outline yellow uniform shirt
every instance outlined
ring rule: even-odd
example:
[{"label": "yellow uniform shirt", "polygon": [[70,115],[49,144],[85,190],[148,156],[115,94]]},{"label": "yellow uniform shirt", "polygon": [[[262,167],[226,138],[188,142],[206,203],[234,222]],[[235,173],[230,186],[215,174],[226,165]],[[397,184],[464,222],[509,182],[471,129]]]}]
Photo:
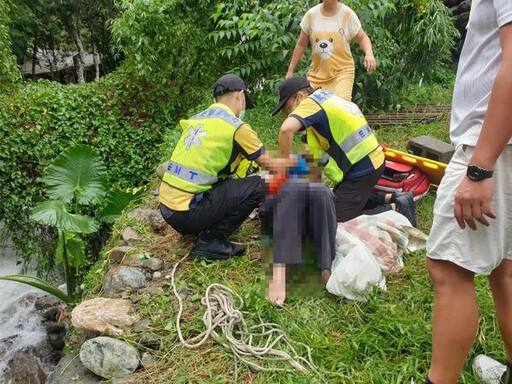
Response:
[{"label": "yellow uniform shirt", "polygon": [[[233,151],[230,162],[230,173],[235,172],[240,162],[244,158],[251,160],[255,160],[261,156],[263,150],[263,146],[256,132],[247,124],[242,124],[235,133],[233,140],[234,140]],[[195,203],[202,199],[202,194],[196,195],[175,188],[162,181],[160,188],[160,202],[169,208],[176,211],[186,211],[195,207]]]},{"label": "yellow uniform shirt", "polygon": [[[325,138],[333,135],[329,133],[330,129],[328,118],[326,112],[322,109],[320,105],[310,98],[306,98],[295,109],[290,116],[299,120],[310,133],[307,140],[316,140],[321,148],[326,152],[329,147],[329,141]],[[348,172],[343,176],[343,180],[351,180],[360,178],[369,174],[380,167],[384,164],[385,158],[381,146],[360,161],[352,166]],[[312,153],[314,157],[318,159],[322,157],[323,153]],[[329,175],[326,171],[328,177]]]}]

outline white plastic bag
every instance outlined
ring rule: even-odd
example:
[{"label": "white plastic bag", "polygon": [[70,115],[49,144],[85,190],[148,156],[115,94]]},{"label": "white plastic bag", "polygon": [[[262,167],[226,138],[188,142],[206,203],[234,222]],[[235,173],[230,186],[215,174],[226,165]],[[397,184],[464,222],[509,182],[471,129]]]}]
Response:
[{"label": "white plastic bag", "polygon": [[352,248],[345,257],[338,255],[333,265],[330,278],[326,286],[327,290],[332,294],[344,297],[351,300],[367,301],[363,293],[372,291],[373,287],[378,285],[385,290],[385,278],[382,273],[381,268],[379,264],[374,257],[362,243]]}]

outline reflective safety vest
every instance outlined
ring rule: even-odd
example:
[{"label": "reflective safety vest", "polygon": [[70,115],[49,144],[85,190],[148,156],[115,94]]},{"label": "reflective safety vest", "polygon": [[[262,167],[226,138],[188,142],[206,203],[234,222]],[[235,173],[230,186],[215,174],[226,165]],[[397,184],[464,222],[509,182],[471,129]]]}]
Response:
[{"label": "reflective safety vest", "polygon": [[357,105],[333,94],[325,90],[318,90],[309,96],[314,101],[324,110],[327,116],[329,127],[327,132],[308,126],[307,135],[308,145],[314,154],[323,153],[322,160],[325,164],[324,173],[337,184],[343,180],[343,175],[347,173],[352,167],[379,147],[377,139]]},{"label": "reflective safety vest", "polygon": [[194,194],[207,191],[220,179],[230,174],[230,162],[233,151],[233,140],[235,132],[244,122],[236,117],[229,108],[221,104],[213,104],[210,108],[188,119],[179,121],[183,132],[174,150],[162,180],[173,187]]}]

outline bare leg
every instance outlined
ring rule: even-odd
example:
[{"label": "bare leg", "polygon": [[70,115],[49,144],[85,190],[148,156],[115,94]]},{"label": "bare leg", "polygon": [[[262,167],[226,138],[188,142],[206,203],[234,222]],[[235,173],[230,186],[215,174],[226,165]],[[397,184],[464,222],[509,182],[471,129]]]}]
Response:
[{"label": "bare leg", "polygon": [[331,270],[327,269],[323,269],[322,272],[322,280],[326,285],[331,275]]},{"label": "bare leg", "polygon": [[496,268],[488,278],[491,288],[494,300],[500,330],[507,352],[507,360],[512,363],[512,260],[504,260],[497,269]]},{"label": "bare leg", "polygon": [[434,302],[433,341],[433,354],[429,377],[435,384],[455,384],[473,343],[478,329],[478,308],[474,285],[474,274],[450,262],[428,259],[427,264],[430,276],[434,286],[435,297]]},{"label": "bare leg", "polygon": [[286,264],[274,264],[273,271],[273,275],[271,281],[269,282],[268,299],[273,302],[280,306],[284,303],[286,296]]}]

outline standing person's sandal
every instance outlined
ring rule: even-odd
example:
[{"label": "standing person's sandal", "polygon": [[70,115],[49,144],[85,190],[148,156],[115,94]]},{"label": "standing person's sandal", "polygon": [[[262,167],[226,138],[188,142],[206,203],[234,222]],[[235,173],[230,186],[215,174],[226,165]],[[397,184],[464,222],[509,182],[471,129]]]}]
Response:
[{"label": "standing person's sandal", "polygon": [[483,355],[479,355],[474,358],[472,366],[475,372],[482,382],[486,384],[509,384],[505,381],[502,381],[507,370],[506,366],[491,358],[487,356]]}]

